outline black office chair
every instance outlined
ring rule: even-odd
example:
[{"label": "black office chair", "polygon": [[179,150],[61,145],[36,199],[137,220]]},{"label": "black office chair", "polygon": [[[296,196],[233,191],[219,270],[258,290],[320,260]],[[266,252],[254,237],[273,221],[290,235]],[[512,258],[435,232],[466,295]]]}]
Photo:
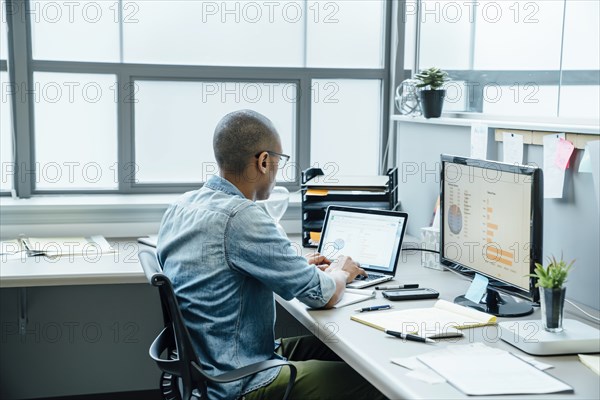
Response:
[{"label": "black office chair", "polygon": [[152,285],[158,288],[160,296],[165,327],[150,346],[149,354],[162,372],[160,385],[164,400],[172,400],[207,399],[207,383],[225,383],[235,381],[255,374],[261,371],[281,366],[286,366],[290,368],[290,378],[283,399],[287,399],[290,394],[294,384],[296,375],[296,367],[289,362],[281,360],[268,360],[253,364],[215,376],[208,375],[203,369],[192,346],[189,333],[185,324],[170,280],[164,275],[157,259],[155,249],[148,246],[141,246],[138,256],[146,277]]}]

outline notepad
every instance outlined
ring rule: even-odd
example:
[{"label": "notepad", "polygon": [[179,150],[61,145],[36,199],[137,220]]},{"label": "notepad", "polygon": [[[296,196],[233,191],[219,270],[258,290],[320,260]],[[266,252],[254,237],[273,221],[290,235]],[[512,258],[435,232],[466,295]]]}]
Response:
[{"label": "notepad", "polygon": [[383,331],[388,330],[393,330],[420,335],[424,337],[433,338],[458,337],[463,335],[460,329],[472,328],[477,326],[492,325],[496,323],[496,317],[479,311],[462,306],[443,300],[438,300],[432,308],[419,308],[387,312],[381,312],[365,315],[352,316],[351,319]]},{"label": "notepad", "polygon": [[373,290],[363,289],[358,289],[346,288],[344,294],[342,298],[333,308],[338,308],[353,304],[367,300],[375,297],[377,293]]}]

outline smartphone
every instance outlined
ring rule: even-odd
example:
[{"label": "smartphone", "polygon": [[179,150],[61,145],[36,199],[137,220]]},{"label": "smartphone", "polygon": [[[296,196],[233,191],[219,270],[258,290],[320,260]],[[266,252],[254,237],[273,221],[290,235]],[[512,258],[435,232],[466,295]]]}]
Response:
[{"label": "smartphone", "polygon": [[395,301],[402,300],[427,299],[434,299],[439,297],[439,292],[429,288],[417,288],[413,289],[403,289],[383,291],[382,293],[385,298]]}]

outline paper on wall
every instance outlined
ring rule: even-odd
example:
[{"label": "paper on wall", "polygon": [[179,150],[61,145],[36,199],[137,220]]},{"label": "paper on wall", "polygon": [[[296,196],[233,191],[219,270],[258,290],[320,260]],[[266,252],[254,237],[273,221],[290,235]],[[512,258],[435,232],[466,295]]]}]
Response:
[{"label": "paper on wall", "polygon": [[543,138],[543,162],[544,184],[544,198],[562,198],[563,194],[565,171],[555,164],[559,140],[565,138],[565,134],[563,133],[554,134],[546,135]]},{"label": "paper on wall", "polygon": [[592,141],[588,142],[586,147],[589,151],[590,161],[594,186],[595,193],[598,209],[599,214],[600,212],[600,141]]},{"label": "paper on wall", "polygon": [[591,161],[590,156],[590,151],[588,146],[587,143],[581,160],[580,163],[578,171],[580,173],[592,173]]},{"label": "paper on wall", "polygon": [[522,135],[509,132],[503,132],[503,162],[511,164],[523,165],[523,137]]},{"label": "paper on wall", "polygon": [[473,123],[471,126],[471,150],[470,157],[480,159],[487,159],[488,133],[488,126],[484,124],[480,123]]}]

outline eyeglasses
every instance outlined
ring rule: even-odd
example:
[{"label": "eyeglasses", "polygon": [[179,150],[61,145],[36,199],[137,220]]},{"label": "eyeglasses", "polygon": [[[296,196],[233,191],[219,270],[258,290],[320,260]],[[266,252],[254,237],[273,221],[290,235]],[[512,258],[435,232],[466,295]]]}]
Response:
[{"label": "eyeglasses", "polygon": [[266,151],[261,151],[254,155],[257,159],[259,157],[261,153],[266,152],[271,155],[273,155],[277,156],[283,161],[281,165],[282,166],[283,166],[289,161],[290,157],[290,156],[285,154],[279,153],[273,151],[265,150]]}]

